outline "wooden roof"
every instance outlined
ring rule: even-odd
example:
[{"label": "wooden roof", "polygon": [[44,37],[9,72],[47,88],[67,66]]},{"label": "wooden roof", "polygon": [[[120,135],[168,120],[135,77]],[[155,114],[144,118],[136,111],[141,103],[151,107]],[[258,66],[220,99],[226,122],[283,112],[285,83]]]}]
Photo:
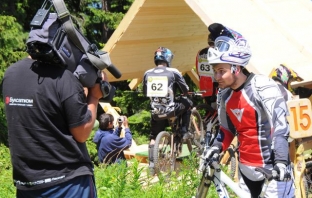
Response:
[{"label": "wooden roof", "polygon": [[310,84],[312,80],[312,10],[312,2],[305,0],[239,0],[233,1],[222,0],[135,0],[128,12],[103,49],[110,52],[111,60],[122,73],[122,78],[116,79],[109,74],[109,81],[132,80],[129,87],[134,88],[141,80],[145,71],[155,66],[153,60],[154,51],[161,45],[172,50],[175,56],[172,62],[172,66],[189,75],[196,84],[197,76],[191,71],[195,64],[195,57],[198,51],[206,46],[208,30],[207,26],[215,22],[221,23],[241,33],[249,41],[253,54],[250,62],[247,68],[254,72],[269,75],[273,68],[283,63],[291,67]]}]

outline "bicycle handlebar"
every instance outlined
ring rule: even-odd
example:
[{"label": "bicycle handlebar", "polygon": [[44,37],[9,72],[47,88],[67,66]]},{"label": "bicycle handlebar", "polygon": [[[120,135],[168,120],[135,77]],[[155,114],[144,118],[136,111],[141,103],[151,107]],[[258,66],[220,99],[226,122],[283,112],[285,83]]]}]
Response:
[{"label": "bicycle handlebar", "polygon": [[[221,170],[219,162],[219,158],[220,154],[215,153],[208,161],[207,165],[211,167],[217,171],[219,172]],[[263,174],[266,180],[270,181],[279,177],[279,175],[275,176],[275,174],[273,177],[272,170],[267,169],[262,167],[256,167],[255,170]]]}]

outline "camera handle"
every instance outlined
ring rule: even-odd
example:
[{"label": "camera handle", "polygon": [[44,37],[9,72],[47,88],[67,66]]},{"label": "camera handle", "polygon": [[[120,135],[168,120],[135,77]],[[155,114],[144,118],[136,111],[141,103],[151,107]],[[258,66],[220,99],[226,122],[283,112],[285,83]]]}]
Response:
[{"label": "camera handle", "polygon": [[79,49],[84,53],[86,54],[90,61],[94,66],[100,70],[106,69],[116,78],[120,78],[121,74],[119,70],[113,65],[111,61],[108,53],[103,51],[97,50],[96,52],[92,53],[91,53],[83,47],[76,33],[76,30],[74,26],[69,12],[63,0],[52,0],[52,2],[57,13],[58,17],[62,22],[64,29],[68,35],[70,39],[74,44]]}]

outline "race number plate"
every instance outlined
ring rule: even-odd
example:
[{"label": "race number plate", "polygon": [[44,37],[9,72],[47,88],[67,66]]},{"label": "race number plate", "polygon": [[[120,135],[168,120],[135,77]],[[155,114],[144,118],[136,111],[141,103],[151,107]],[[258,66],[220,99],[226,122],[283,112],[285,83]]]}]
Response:
[{"label": "race number plate", "polygon": [[290,116],[288,116],[288,119],[290,127],[290,137],[294,139],[302,138],[312,136],[312,129],[311,120],[312,116],[311,103],[309,99],[303,98],[304,99],[299,99],[291,100],[287,101],[288,111],[289,109]]},{"label": "race number plate", "polygon": [[208,60],[199,59],[197,65],[198,74],[201,76],[208,76],[212,77],[214,76],[213,69],[210,64],[206,61]]},{"label": "race number plate", "polygon": [[147,96],[150,97],[163,97],[167,96],[168,92],[168,78],[165,76],[149,76],[147,80]]}]

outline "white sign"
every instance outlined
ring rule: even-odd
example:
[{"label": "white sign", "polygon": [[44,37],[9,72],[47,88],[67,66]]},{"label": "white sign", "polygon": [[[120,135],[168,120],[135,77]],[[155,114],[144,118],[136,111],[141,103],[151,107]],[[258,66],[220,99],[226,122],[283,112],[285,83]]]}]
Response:
[{"label": "white sign", "polygon": [[168,92],[168,78],[165,76],[149,76],[147,80],[147,96],[150,97],[163,97],[167,96]]}]

